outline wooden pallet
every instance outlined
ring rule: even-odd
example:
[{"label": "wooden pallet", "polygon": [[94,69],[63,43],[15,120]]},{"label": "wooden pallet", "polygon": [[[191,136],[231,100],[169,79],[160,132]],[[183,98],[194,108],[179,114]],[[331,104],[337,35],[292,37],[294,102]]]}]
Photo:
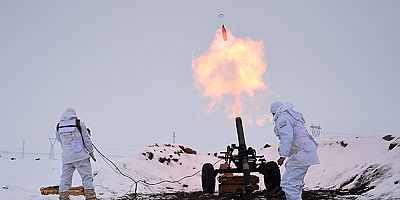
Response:
[{"label": "wooden pallet", "polygon": [[[44,195],[59,194],[59,186],[50,186],[48,187],[44,187],[40,188],[41,194]],[[84,190],[83,186],[80,186],[76,187],[71,187],[68,192],[69,195],[75,196],[84,195]]]}]

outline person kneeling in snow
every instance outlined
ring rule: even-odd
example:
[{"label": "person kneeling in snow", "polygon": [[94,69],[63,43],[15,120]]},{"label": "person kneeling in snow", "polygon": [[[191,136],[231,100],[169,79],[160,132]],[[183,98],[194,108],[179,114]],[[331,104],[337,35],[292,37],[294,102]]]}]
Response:
[{"label": "person kneeling in snow", "polygon": [[278,149],[280,157],[277,162],[280,166],[287,159],[285,166],[286,170],[282,178],[281,185],[282,189],[284,192],[287,200],[302,200],[302,192],[304,185],[304,178],[308,170],[311,165],[319,164],[319,161],[316,148],[317,144],[313,138],[308,132],[304,124],[305,122],[302,113],[295,111],[293,105],[289,103],[283,103],[276,101],[270,105],[270,112],[272,113],[274,122],[274,132],[279,139],[280,140],[279,149]]},{"label": "person kneeling in snow", "polygon": [[59,190],[60,200],[69,200],[68,191],[72,184],[72,179],[74,171],[76,168],[81,177],[84,188],[84,194],[87,200],[97,200],[93,184],[92,169],[89,156],[95,161],[97,160],[94,157],[92,144],[85,124],[77,118],[75,110],[69,107],[62,115],[60,122],[57,125],[56,138],[61,143],[62,151],[62,172]]}]

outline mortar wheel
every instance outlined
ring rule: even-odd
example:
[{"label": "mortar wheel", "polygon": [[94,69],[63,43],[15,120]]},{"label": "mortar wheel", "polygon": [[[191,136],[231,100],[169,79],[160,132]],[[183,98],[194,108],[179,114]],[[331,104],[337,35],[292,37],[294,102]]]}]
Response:
[{"label": "mortar wheel", "polygon": [[203,165],[202,170],[202,186],[203,192],[210,193],[214,193],[215,189],[216,179],[215,181],[216,176],[213,165],[211,163],[207,163]]},{"label": "mortar wheel", "polygon": [[281,177],[280,171],[279,167],[276,162],[272,161],[265,163],[265,165],[263,167],[262,173],[264,176],[264,182],[266,190],[269,192],[273,191],[275,189],[280,187]]}]

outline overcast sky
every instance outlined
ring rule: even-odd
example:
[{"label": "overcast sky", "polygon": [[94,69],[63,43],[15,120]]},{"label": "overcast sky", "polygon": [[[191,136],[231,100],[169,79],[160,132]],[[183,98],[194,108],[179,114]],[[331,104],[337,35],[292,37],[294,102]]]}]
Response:
[{"label": "overcast sky", "polygon": [[[63,111],[68,107],[75,108],[79,117],[93,130],[93,140],[100,149],[141,149],[150,143],[171,143],[173,130],[177,135],[176,141],[203,151],[218,151],[237,141],[234,121],[226,120],[224,114],[216,113],[209,115],[203,113],[208,103],[196,88],[191,64],[194,53],[207,51],[217,29],[224,23],[238,37],[248,37],[265,42],[267,73],[264,80],[276,95],[264,102],[266,114],[271,102],[276,99],[292,102],[297,110],[304,113],[308,123],[320,124],[325,132],[367,134],[400,134],[399,114],[400,110],[400,65],[400,1],[339,0],[335,1],[214,1],[53,1],[26,1],[0,0],[0,150],[19,151],[25,138],[27,151],[49,152],[48,137],[54,137],[55,127]],[[277,143],[272,130],[272,123],[268,122],[264,127],[251,126],[245,129],[247,145],[260,149],[265,143]],[[217,18],[220,13],[225,14],[223,19]]]}]

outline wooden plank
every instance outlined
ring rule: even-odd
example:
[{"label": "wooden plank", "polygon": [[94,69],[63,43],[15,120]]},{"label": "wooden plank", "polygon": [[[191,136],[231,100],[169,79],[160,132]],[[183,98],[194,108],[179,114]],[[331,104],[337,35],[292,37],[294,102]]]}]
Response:
[{"label": "wooden plank", "polygon": [[[44,187],[40,188],[41,194],[44,195],[59,194],[59,186],[50,186],[48,187]],[[84,195],[84,190],[83,186],[80,186],[76,187],[71,187],[68,192],[69,194],[75,196]]]}]

